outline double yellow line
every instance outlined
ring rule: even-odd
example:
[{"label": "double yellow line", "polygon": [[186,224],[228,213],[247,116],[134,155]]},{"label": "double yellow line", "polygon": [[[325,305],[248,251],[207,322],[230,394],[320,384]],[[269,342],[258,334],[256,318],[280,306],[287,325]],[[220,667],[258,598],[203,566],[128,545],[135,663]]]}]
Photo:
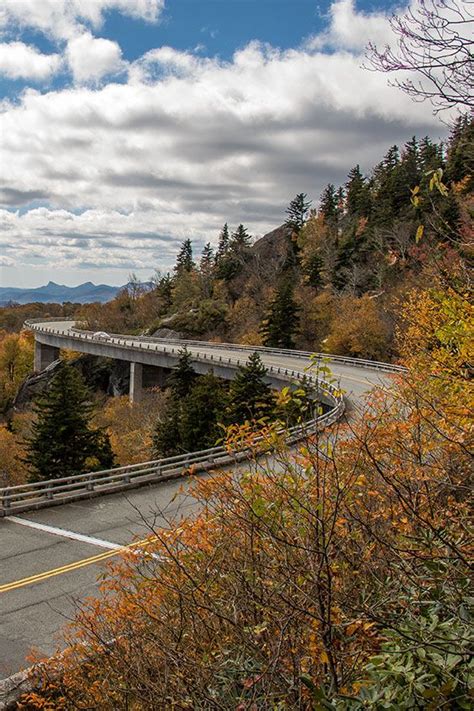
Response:
[{"label": "double yellow line", "polygon": [[0,593],[12,591],[23,587],[29,585],[41,582],[52,577],[73,571],[92,564],[100,562],[134,548],[143,548],[155,541],[157,537],[150,537],[113,550],[104,552],[91,557],[74,562],[54,569],[12,582],[4,584],[0,586]]}]

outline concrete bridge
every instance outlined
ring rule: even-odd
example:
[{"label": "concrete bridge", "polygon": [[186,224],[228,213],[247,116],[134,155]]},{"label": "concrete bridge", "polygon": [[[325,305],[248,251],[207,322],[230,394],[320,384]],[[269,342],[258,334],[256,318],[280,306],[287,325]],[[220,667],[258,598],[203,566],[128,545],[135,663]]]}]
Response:
[{"label": "concrete bridge", "polygon": [[[194,504],[187,493],[188,480],[184,478],[160,480],[146,472],[140,488],[129,488],[126,471],[116,492],[94,498],[73,495],[61,505],[20,513],[14,511],[0,519],[0,678],[27,666],[26,655],[33,646],[48,655],[55,649],[55,635],[71,615],[77,602],[97,592],[97,577],[108,559],[133,540],[149,535],[149,525],[164,526],[170,517],[189,514]],[[253,350],[260,350],[262,359],[268,370],[268,381],[276,388],[302,375],[310,362],[309,353],[239,346],[235,344],[214,344],[191,341],[173,342],[112,334],[104,336],[76,330],[72,322],[62,321],[28,323],[35,335],[35,368],[39,371],[57,359],[61,347],[130,362],[130,396],[133,401],[140,397],[147,368],[165,372],[176,365],[181,347],[185,344],[193,357],[193,367],[202,374],[212,368],[221,377],[231,378]],[[390,374],[398,369],[388,365],[332,356],[329,366],[345,392],[345,400],[357,404],[375,384],[389,384]],[[336,414],[337,403],[329,391],[323,388],[321,393]]]}]

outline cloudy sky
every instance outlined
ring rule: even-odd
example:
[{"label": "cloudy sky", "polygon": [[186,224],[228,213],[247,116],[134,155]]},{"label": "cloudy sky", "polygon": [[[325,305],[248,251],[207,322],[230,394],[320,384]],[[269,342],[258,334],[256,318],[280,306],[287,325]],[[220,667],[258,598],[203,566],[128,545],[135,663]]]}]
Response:
[{"label": "cloudy sky", "polygon": [[37,286],[51,280],[72,285],[88,280],[122,285],[132,271],[142,278],[171,266],[180,242],[190,236],[197,252],[207,240],[214,242],[225,220],[232,227],[243,221],[256,237],[281,224],[288,201],[302,190],[316,201],[326,182],[342,182],[353,164],[368,170],[394,142],[401,145],[414,134],[442,138],[447,131],[426,104],[415,103],[398,90],[387,85],[387,77],[362,69],[365,44],[371,39],[383,44],[392,40],[387,19],[396,5],[380,0],[172,0],[0,0],[0,286]]}]

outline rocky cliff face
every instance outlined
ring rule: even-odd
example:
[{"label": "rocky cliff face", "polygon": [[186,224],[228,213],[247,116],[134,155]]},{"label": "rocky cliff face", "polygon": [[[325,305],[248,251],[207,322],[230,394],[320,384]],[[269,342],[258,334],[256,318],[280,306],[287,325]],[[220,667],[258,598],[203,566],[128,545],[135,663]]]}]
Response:
[{"label": "rocky cliff face", "polygon": [[[71,362],[80,371],[91,391],[99,391],[105,394],[115,396],[127,394],[129,390],[129,366],[126,362],[86,355],[82,355]],[[21,411],[31,406],[32,402],[47,388],[60,363],[59,359],[53,363],[41,373],[29,376],[22,384],[13,403],[13,410]]]}]

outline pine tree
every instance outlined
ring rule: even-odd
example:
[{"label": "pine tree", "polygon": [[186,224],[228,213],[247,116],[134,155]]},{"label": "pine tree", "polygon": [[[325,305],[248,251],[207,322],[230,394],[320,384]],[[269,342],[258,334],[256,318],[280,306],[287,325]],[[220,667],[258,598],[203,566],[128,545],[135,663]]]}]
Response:
[{"label": "pine tree", "polygon": [[293,298],[293,283],[287,278],[280,283],[274,298],[271,303],[267,318],[264,322],[261,331],[263,335],[264,345],[279,348],[294,348],[294,335],[298,326],[298,318],[297,316],[299,309]]},{"label": "pine tree", "polygon": [[31,470],[31,481],[66,477],[113,466],[114,457],[108,436],[105,431],[91,428],[91,420],[93,413],[90,394],[80,373],[70,363],[62,362],[44,395],[39,397],[34,407],[37,418],[32,427],[32,433],[28,441],[28,454],[25,460]]},{"label": "pine tree", "polygon": [[309,212],[312,204],[305,193],[300,193],[291,201],[286,211],[288,216],[284,224],[298,234],[301,229],[308,218]]},{"label": "pine tree", "polygon": [[193,259],[193,253],[191,239],[187,239],[183,241],[183,242],[177,256],[176,260],[176,264],[174,268],[175,274],[178,275],[184,272],[190,272],[194,269],[195,265]]},{"label": "pine tree", "polygon": [[254,352],[248,359],[247,364],[238,368],[235,378],[232,380],[229,391],[229,404],[226,414],[227,424],[239,424],[271,415],[273,406],[273,398],[270,387],[265,383],[264,379],[267,372],[258,353]]}]

